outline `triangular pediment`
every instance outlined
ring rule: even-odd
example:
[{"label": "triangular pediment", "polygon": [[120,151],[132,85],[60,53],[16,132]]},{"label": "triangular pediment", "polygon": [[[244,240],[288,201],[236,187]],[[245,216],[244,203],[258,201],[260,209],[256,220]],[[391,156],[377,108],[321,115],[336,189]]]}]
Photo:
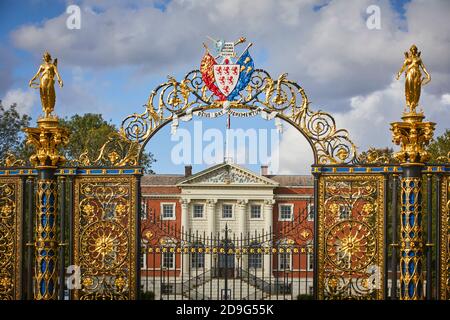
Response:
[{"label": "triangular pediment", "polygon": [[258,186],[277,187],[278,183],[270,179],[263,176],[260,176],[249,170],[234,164],[224,163],[209,168],[185,179],[177,184],[180,186],[190,186],[221,185],[243,186],[247,185]]}]

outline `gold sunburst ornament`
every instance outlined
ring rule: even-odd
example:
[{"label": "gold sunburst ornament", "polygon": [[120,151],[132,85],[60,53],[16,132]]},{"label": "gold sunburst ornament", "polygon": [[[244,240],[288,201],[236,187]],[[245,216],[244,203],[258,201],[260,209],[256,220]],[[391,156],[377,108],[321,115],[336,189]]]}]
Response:
[{"label": "gold sunburst ornament", "polygon": [[114,251],[114,238],[109,235],[104,235],[96,239],[94,252],[99,254],[104,257],[110,254]]}]

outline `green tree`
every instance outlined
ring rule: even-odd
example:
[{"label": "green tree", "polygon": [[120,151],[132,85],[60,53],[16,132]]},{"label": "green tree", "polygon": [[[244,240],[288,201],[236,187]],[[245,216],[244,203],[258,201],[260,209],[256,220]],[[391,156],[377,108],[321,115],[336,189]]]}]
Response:
[{"label": "green tree", "polygon": [[450,157],[450,131],[448,128],[444,133],[431,141],[426,150],[430,153],[431,157],[431,158],[429,162],[440,162],[440,158],[441,159],[447,158],[446,162],[448,162]]},{"label": "green tree", "polygon": [[114,125],[104,120],[100,114],[92,114],[88,113],[83,115],[75,115],[68,119],[60,119],[60,125],[68,129],[70,136],[69,143],[64,148],[65,154],[68,160],[78,159],[83,152],[88,151],[88,155],[89,159],[95,159],[98,155],[98,153],[103,144],[107,141],[108,136],[112,133],[116,131],[116,129]]},{"label": "green tree", "polygon": [[15,103],[7,109],[3,106],[1,100],[0,101],[0,159],[4,159],[7,153],[10,153],[21,159],[28,159],[27,152],[31,149],[25,145],[24,136],[22,129],[29,126],[31,118],[27,115],[20,115],[16,109],[18,107]]},{"label": "green tree", "polygon": [[397,161],[394,157],[394,153],[393,148],[390,148],[386,147],[384,148],[370,148],[366,151],[361,152],[360,156],[359,154],[359,159],[361,163],[365,163],[384,164],[395,164],[398,162]]},{"label": "green tree", "polygon": [[[115,125],[103,119],[102,115],[88,113],[83,115],[74,115],[69,119],[65,118],[60,120],[60,124],[68,129],[70,133],[70,137],[68,145],[64,147],[66,158],[69,160],[78,159],[82,153],[87,152],[89,159],[94,159],[98,157],[100,149],[107,140],[109,135],[118,131]],[[155,160],[153,154],[148,152],[143,154],[141,161],[141,165],[143,166],[146,173],[153,173],[151,166]]]}]

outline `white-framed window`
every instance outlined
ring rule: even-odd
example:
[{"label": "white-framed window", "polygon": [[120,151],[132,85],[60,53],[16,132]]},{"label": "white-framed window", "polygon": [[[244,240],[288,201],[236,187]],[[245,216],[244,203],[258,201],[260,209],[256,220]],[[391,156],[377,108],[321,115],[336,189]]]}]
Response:
[{"label": "white-framed window", "polygon": [[231,204],[223,204],[222,207],[222,218],[225,219],[232,219],[233,217],[233,205]]},{"label": "white-framed window", "polygon": [[284,250],[284,252],[278,254],[278,269],[281,271],[286,270],[290,270],[291,268],[291,253]]},{"label": "white-framed window", "polygon": [[140,268],[143,270],[147,269],[147,254],[146,252],[142,252],[140,256]]},{"label": "white-framed window", "polygon": [[293,204],[279,204],[279,221],[292,221],[293,219]]},{"label": "white-framed window", "polygon": [[[191,267],[195,269],[195,268],[200,269],[205,267],[205,260],[204,245],[201,243],[195,243],[193,247],[195,250],[195,252],[191,253]],[[199,252],[199,249],[201,249],[201,252]]]},{"label": "white-framed window", "polygon": [[147,201],[143,200],[141,202],[141,210],[140,214],[141,220],[146,220],[148,218],[147,209]]},{"label": "white-framed window", "polygon": [[248,268],[249,270],[256,269],[261,269],[262,267],[262,253],[257,250],[262,248],[261,247],[259,243],[255,242],[250,245],[250,250],[252,250],[248,255]]},{"label": "white-framed window", "polygon": [[163,252],[162,257],[162,268],[167,269],[174,269],[175,267],[175,257],[174,252]]},{"label": "white-framed window", "polygon": [[313,203],[308,203],[307,208],[308,215],[307,216],[307,221],[314,221],[314,212],[315,208]]},{"label": "white-framed window", "polygon": [[161,285],[161,294],[165,294],[169,295],[170,294],[174,294],[175,290],[174,289],[174,284],[172,283],[167,283],[163,282]]},{"label": "white-framed window", "polygon": [[339,208],[339,219],[342,220],[350,219],[351,215],[351,207],[346,205],[340,205]]},{"label": "white-framed window", "polygon": [[161,203],[161,219],[164,220],[175,220],[175,203]]},{"label": "white-framed window", "polygon": [[257,204],[252,204],[250,207],[250,219],[260,219],[262,218],[261,209],[261,205]]},{"label": "white-framed window", "polygon": [[204,218],[204,204],[193,204],[192,211],[192,217],[195,219],[199,219]]}]

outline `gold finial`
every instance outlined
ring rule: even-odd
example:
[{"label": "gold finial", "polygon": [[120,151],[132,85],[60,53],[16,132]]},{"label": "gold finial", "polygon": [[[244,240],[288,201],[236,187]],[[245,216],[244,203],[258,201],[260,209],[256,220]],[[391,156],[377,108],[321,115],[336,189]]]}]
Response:
[{"label": "gold finial", "polygon": [[[57,66],[57,59],[52,60],[51,55],[46,51],[43,55],[43,62],[40,66],[37,72],[34,76],[29,82],[29,86],[33,88],[39,88],[41,101],[42,106],[45,118],[48,118],[54,109],[56,98],[54,86],[54,79],[56,75],[58,81],[59,87],[63,87],[63,82],[58,71]],[[34,82],[39,76],[39,83]]]},{"label": "gold finial", "polygon": [[[416,113],[416,108],[419,102],[421,91],[421,86],[425,85],[431,81],[430,75],[427,71],[420,56],[421,56],[421,52],[418,50],[417,46],[413,44],[410,48],[409,51],[404,53],[405,57],[404,62],[396,77],[398,81],[403,71],[405,74],[405,90],[406,104],[409,109],[409,113]],[[421,68],[427,77],[422,78]]]}]

